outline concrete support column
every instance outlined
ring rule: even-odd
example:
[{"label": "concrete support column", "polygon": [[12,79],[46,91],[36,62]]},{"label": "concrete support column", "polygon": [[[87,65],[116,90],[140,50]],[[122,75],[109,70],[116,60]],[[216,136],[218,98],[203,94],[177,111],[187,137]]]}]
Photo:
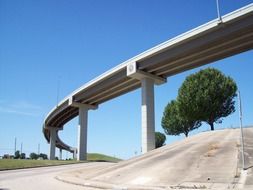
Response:
[{"label": "concrete support column", "polygon": [[55,151],[56,145],[55,147],[56,141],[56,128],[51,128],[50,131],[50,147],[49,158],[50,160],[54,160],[55,158]]},{"label": "concrete support column", "polygon": [[154,82],[152,79],[148,78],[143,78],[142,80],[141,78],[142,92],[142,109],[141,107],[142,115],[142,153],[145,153],[151,150],[155,149],[155,125],[154,106]]},{"label": "concrete support column", "polygon": [[62,149],[59,149],[59,160],[62,160]]},{"label": "concrete support column", "polygon": [[80,106],[79,109],[79,118],[78,135],[78,139],[77,156],[77,160],[87,160],[87,128],[88,112],[88,108],[85,106]]},{"label": "concrete support column", "polygon": [[77,159],[77,149],[75,147],[73,154],[73,158],[74,160]]}]

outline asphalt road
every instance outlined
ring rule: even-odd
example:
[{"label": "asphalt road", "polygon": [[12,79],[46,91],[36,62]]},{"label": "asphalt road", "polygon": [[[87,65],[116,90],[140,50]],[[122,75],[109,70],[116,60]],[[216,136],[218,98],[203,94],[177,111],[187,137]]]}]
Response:
[{"label": "asphalt road", "polygon": [[106,166],[110,163],[93,163],[86,163],[66,165],[58,166],[46,167],[27,169],[0,171],[0,190],[23,190],[21,189],[30,190],[54,190],[58,189],[65,190],[83,190],[81,189],[89,190],[93,190],[93,188],[89,188],[75,185],[71,184],[65,183],[54,178],[58,175],[63,172],[70,172],[81,168],[86,169],[93,169],[95,170]]}]

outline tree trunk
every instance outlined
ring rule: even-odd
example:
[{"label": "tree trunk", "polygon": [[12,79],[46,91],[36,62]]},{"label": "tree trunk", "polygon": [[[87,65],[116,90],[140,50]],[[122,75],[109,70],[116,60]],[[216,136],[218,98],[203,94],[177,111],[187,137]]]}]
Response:
[{"label": "tree trunk", "polygon": [[190,132],[184,132],[186,139],[188,137],[188,133]]},{"label": "tree trunk", "polygon": [[214,129],[214,123],[213,122],[211,123],[208,124],[211,126],[211,131],[215,130]]}]

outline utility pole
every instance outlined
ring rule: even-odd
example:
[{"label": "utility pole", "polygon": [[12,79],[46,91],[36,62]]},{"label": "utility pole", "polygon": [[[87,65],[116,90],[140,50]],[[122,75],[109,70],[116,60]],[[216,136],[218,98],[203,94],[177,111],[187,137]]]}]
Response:
[{"label": "utility pole", "polygon": [[40,153],[40,143],[38,143],[38,156]]},{"label": "utility pole", "polygon": [[241,99],[240,92],[238,89],[238,96],[239,116],[240,123],[241,139],[241,146],[242,166],[243,170],[247,169],[245,168],[245,164],[244,149],[244,137],[243,133],[242,118],[242,110]]},{"label": "utility pole", "polygon": [[20,154],[22,154],[23,143],[21,141],[21,147]]},{"label": "utility pole", "polygon": [[16,148],[17,138],[15,136],[14,149],[14,154],[15,156]]}]

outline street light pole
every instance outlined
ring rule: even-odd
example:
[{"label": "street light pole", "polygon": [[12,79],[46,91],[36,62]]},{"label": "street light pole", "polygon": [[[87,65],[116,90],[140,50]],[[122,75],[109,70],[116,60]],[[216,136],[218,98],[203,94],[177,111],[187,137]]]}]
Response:
[{"label": "street light pole", "polygon": [[239,115],[240,123],[241,139],[241,146],[242,166],[243,170],[247,169],[245,168],[245,164],[244,149],[244,137],[243,133],[242,118],[242,110],[241,99],[240,92],[238,89],[238,97]]},{"label": "street light pole", "polygon": [[222,19],[220,13],[219,0],[216,0],[216,5],[218,18],[219,22],[222,22]]},{"label": "street light pole", "polygon": [[38,156],[40,153],[40,142],[38,145]]},{"label": "street light pole", "polygon": [[21,141],[21,150],[20,154],[24,153],[22,152],[23,150],[22,151],[23,147],[23,143]]},{"label": "street light pole", "polygon": [[16,150],[17,138],[15,137],[14,150],[14,156],[16,152]]}]

